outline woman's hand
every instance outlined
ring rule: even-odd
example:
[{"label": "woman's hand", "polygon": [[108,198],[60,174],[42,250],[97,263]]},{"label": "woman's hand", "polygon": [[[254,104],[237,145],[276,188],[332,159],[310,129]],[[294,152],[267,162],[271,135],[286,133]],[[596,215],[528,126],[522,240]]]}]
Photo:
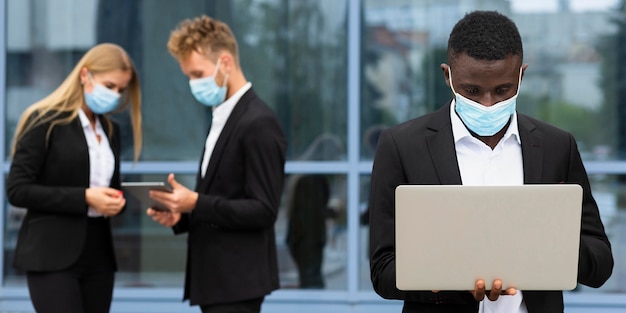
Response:
[{"label": "woman's hand", "polygon": [[87,188],[85,192],[87,205],[93,208],[97,212],[108,217],[119,214],[126,203],[126,200],[121,191],[113,188],[105,187],[95,187],[93,188]]}]

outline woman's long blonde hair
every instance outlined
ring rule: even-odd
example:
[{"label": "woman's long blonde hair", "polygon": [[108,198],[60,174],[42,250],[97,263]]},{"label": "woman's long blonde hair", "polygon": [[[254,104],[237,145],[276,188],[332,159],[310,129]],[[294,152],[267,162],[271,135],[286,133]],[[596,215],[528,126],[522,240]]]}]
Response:
[{"label": "woman's long blonde hair", "polygon": [[[137,161],[141,152],[142,142],[141,117],[141,97],[139,79],[131,59],[123,48],[117,45],[109,43],[103,43],[93,47],[84,55],[57,89],[41,100],[29,106],[23,113],[18,123],[13,141],[12,153],[15,153],[16,145],[25,133],[42,124],[50,123],[47,133],[46,142],[54,126],[67,124],[77,117],[79,110],[84,104],[84,93],[81,83],[80,74],[81,68],[86,68],[90,72],[94,74],[119,70],[131,72],[131,79],[128,86],[121,95],[120,104],[114,112],[120,112],[131,106],[130,114],[133,131],[134,151],[134,160]],[[107,116],[103,116],[109,127],[109,136],[112,132],[111,121]]]}]

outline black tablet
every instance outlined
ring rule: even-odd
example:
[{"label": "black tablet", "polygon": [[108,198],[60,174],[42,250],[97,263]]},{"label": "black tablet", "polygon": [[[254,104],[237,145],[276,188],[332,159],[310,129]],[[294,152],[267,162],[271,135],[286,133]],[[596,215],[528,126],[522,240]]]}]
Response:
[{"label": "black tablet", "polygon": [[142,207],[146,208],[150,207],[156,210],[165,211],[169,210],[165,206],[157,201],[150,198],[149,193],[150,190],[156,190],[168,192],[172,192],[171,188],[163,182],[122,182],[121,185],[126,197],[131,197],[135,199],[141,203]]}]

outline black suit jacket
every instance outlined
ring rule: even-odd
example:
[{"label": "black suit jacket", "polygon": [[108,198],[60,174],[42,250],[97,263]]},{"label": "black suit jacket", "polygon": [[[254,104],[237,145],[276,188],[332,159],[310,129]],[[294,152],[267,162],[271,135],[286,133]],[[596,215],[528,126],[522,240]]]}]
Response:
[{"label": "black suit jacket", "polygon": [[241,98],[232,111],[216,143],[204,178],[198,173],[196,190],[199,196],[196,206],[190,214],[184,214],[173,230],[177,233],[188,231],[188,257],[187,261],[184,298],[189,299],[191,305],[201,305],[234,302],[262,297],[279,287],[277,259],[274,226],[277,217],[280,198],[283,186],[286,143],[283,132],[272,110],[250,88]]},{"label": "black suit jacket", "polygon": [[[29,271],[52,271],[67,268],[77,260],[83,250],[88,218],[85,191],[89,186],[89,175],[90,171],[88,146],[78,116],[68,124],[54,126],[46,144],[46,136],[50,123],[41,125],[26,133],[17,144],[7,181],[7,194],[9,202],[14,206],[28,209],[19,231],[14,260],[14,267]],[[110,187],[120,188],[119,166],[120,139],[118,126],[113,123],[113,133],[109,140],[115,159],[115,168]],[[106,123],[101,120],[105,132],[110,133]],[[111,238],[110,228],[108,228],[108,238]],[[111,240],[111,256],[113,248]]]},{"label": "black suit jacket", "polygon": [[[467,291],[450,291],[435,293],[428,291],[402,292],[396,288],[395,244],[394,239],[394,188],[402,184],[462,184],[457,160],[450,118],[450,104],[438,111],[404,123],[383,132],[379,139],[373,167],[370,206],[371,210],[370,221],[371,277],[375,291],[384,298],[405,300],[405,312],[477,312],[477,303]],[[518,125],[522,146],[524,184],[559,183],[580,184],[583,189],[583,205],[578,282],[593,287],[599,287],[608,279],[612,271],[613,263],[611,248],[603,227],[596,203],[592,196],[588,178],[578,151],[575,140],[571,134],[525,115],[518,114]],[[562,291],[522,291],[529,313],[563,312]]]}]

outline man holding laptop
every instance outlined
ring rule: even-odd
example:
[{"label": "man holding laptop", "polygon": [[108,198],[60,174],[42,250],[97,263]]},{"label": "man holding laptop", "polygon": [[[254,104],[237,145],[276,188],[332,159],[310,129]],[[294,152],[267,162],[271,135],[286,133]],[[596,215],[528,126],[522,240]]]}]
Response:
[{"label": "man holding laptop", "polygon": [[[613,264],[611,248],[603,226],[575,140],[571,134],[530,117],[516,113],[516,100],[523,75],[528,65],[523,63],[523,51],[520,35],[514,23],[507,17],[497,12],[477,11],[468,14],[456,24],[450,35],[448,45],[448,63],[441,66],[447,85],[452,89],[454,97],[450,103],[437,111],[386,130],[380,135],[373,167],[370,206],[370,244],[371,278],[375,291],[384,298],[404,300],[403,312],[480,312],[533,313],[564,312],[562,291],[515,290],[506,281],[496,280],[487,282],[477,276],[473,290],[445,291],[430,290],[416,291],[397,289],[396,274],[395,188],[401,185],[502,185],[506,186],[530,184],[576,184],[582,186],[582,213],[577,282],[592,287],[600,287],[611,275]],[[476,238],[477,245],[490,242],[488,238]],[[491,197],[485,197],[484,202],[493,201]],[[462,260],[449,260],[449,262],[465,262]]]}]

